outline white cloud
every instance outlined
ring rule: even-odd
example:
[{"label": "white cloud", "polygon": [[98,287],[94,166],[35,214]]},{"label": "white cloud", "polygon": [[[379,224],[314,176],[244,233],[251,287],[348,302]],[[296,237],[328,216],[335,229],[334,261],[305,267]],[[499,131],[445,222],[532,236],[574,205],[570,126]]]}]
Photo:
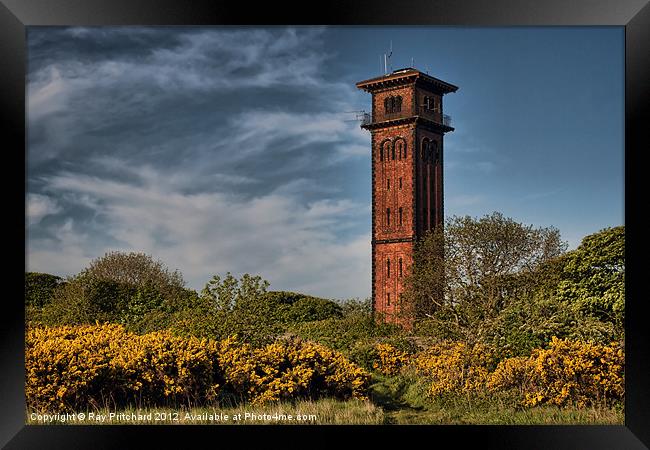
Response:
[{"label": "white cloud", "polygon": [[[227,272],[260,274],[268,279],[273,289],[295,290],[327,297],[364,297],[370,294],[370,235],[350,232],[369,220],[369,207],[341,197],[340,187],[319,181],[325,170],[334,171],[345,159],[369,156],[369,136],[343,112],[359,108],[350,104],[357,94],[355,86],[324,79],[323,64],[329,57],[319,45],[323,28],[274,30],[228,29],[182,30],[159,46],[155,32],[147,29],[73,29],[68,34],[110,47],[122,34],[136,41],[153,42],[136,58],[127,51],[102,59],[99,53],[90,58],[75,58],[74,51],[30,73],[28,123],[36,144],[29,148],[30,177],[38,181],[41,211],[68,213],[70,219],[63,224],[45,220],[26,242],[30,269],[64,275],[74,274],[108,250],[144,251],[182,271],[191,287],[199,289],[213,274]],[[230,98],[237,88],[243,93],[271,94],[267,103],[262,102],[254,109],[224,111],[209,104],[213,99]],[[296,99],[277,100],[278,87],[320,98],[310,112]],[[260,169],[250,158],[271,153],[275,161]],[[196,116],[197,125],[183,115],[188,105],[202,109]],[[304,167],[318,167],[322,172],[313,178],[305,176]],[[75,209],[95,212],[92,218],[76,216]],[[178,109],[178,118],[163,114]],[[38,222],[46,215],[33,213]],[[263,190],[268,179],[274,184]],[[287,180],[278,186],[278,178]]]},{"label": "white cloud", "polygon": [[[370,283],[369,254],[370,237],[365,234],[341,239],[336,232],[337,227],[355,217],[363,219],[368,209],[349,200],[321,200],[301,205],[294,196],[271,193],[245,202],[236,196],[218,193],[181,194],[170,190],[163,176],[149,168],[137,185],[112,180],[65,173],[47,179],[47,191],[74,194],[82,198],[92,198],[99,209],[98,213],[107,218],[104,230],[114,239],[122,243],[119,249],[147,252],[181,270],[194,288],[200,288],[213,274],[226,272],[259,274],[269,279],[274,289],[303,290],[314,295],[343,298],[368,295]],[[54,229],[60,242],[28,241],[30,266],[56,268],[60,273],[64,268],[72,273],[79,272],[88,261],[85,250],[98,246],[92,236],[75,233],[70,225]],[[112,248],[96,249],[95,258]]]},{"label": "white cloud", "polygon": [[58,213],[62,210],[57,201],[45,195],[30,193],[27,198],[27,219],[30,226],[38,223],[45,217],[49,215]]}]

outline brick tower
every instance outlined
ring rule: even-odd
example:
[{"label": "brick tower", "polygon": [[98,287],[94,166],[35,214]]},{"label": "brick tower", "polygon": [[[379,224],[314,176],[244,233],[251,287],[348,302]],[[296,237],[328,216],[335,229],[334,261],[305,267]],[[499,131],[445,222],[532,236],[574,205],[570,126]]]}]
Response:
[{"label": "brick tower", "polygon": [[373,311],[389,322],[403,322],[397,318],[403,288],[403,280],[413,260],[413,244],[426,231],[443,223],[443,133],[455,130],[450,125],[450,118],[443,114],[442,99],[444,94],[457,91],[458,87],[411,68],[404,68],[386,75],[359,82],[356,87],[372,94],[372,113],[365,116],[361,127],[371,132],[372,165],[372,299]]}]

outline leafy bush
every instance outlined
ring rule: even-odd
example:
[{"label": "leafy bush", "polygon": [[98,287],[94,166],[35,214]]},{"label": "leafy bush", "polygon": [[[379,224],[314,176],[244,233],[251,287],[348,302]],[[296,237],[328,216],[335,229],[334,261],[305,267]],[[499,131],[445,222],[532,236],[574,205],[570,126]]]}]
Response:
[{"label": "leafy bush", "polygon": [[608,228],[585,237],[577,249],[567,253],[563,259],[563,270],[562,279],[558,285],[557,294],[560,299],[580,311],[605,322],[613,323],[622,335],[623,329],[625,302],[625,226],[621,226],[613,228]]},{"label": "leafy bush", "polygon": [[563,406],[574,404],[579,407],[590,405],[607,404],[614,400],[621,400],[624,395],[624,355],[622,347],[616,342],[606,346],[590,343],[553,338],[548,349],[537,349],[527,358],[513,358],[502,361],[489,379],[488,387],[492,390],[515,389],[521,394],[523,405],[532,406],[540,404],[549,404]]},{"label": "leafy bush", "polygon": [[55,288],[63,282],[62,278],[51,274],[32,272],[25,272],[25,303],[27,306],[42,307],[50,302],[53,296]]},{"label": "leafy bush", "polygon": [[412,366],[418,374],[428,378],[430,382],[429,394],[433,396],[448,393],[475,393],[484,389],[491,370],[497,365],[492,350],[481,344],[470,346],[463,342],[444,342],[430,347],[416,356],[413,360]]},{"label": "leafy bush", "polygon": [[184,282],[179,272],[171,272],[161,263],[144,254],[112,252],[91,262],[89,267],[55,288],[52,300],[44,306],[38,317],[39,322],[47,326],[91,324],[97,321],[124,324],[130,331],[145,332],[164,329],[171,323],[173,313],[184,309],[195,303],[196,293],[183,287]]},{"label": "leafy bush", "polygon": [[324,396],[365,398],[370,375],[337,352],[316,344],[298,341],[281,342],[258,348],[229,339],[221,342],[205,339],[175,337],[169,332],[157,332],[139,335],[128,332],[121,325],[107,324],[28,329],[26,340],[26,393],[28,408],[38,411],[58,412],[110,406],[117,407],[133,403],[139,406],[163,405],[182,402],[188,406],[226,397],[233,397],[258,404],[289,398],[315,398]]},{"label": "leafy bush", "polygon": [[341,305],[342,317],[295,324],[288,330],[293,334],[305,339],[323,344],[330,348],[349,354],[354,348],[365,343],[375,343],[378,338],[403,335],[405,331],[397,325],[378,322],[373,317],[369,301],[349,300]]},{"label": "leafy bush", "polygon": [[375,350],[377,355],[377,360],[373,363],[373,368],[385,375],[395,375],[400,372],[402,368],[408,364],[410,360],[410,355],[407,353],[398,349],[390,344],[380,343],[375,346]]},{"label": "leafy bush", "polygon": [[222,341],[220,361],[224,369],[224,376],[228,387],[234,392],[238,392],[255,405],[268,402],[301,397],[316,398],[328,396],[365,399],[370,376],[364,370],[348,361],[342,354],[317,344],[295,340],[287,342],[278,342],[256,349],[247,344],[237,344],[231,340]]}]

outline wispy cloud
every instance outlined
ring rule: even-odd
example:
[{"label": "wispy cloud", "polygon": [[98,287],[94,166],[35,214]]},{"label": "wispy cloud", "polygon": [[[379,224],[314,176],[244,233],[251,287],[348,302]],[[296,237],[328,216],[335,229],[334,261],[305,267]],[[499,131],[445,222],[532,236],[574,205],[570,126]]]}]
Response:
[{"label": "wispy cloud", "polygon": [[[366,213],[367,208],[348,200],[322,200],[303,205],[293,196],[273,193],[244,202],[236,196],[218,193],[182,194],[170,190],[162,175],[156,176],[149,170],[138,185],[110,180],[64,173],[46,180],[46,191],[90,196],[98,207],[97,213],[104,217],[104,229],[115,242],[119,242],[117,249],[138,249],[155,255],[182,269],[193,286],[198,287],[214,274],[229,271],[236,273],[259,273],[268,278],[277,287],[288,289],[316,289],[315,294],[332,296],[365,295],[366,288],[359,280],[369,281],[367,235],[354,235],[341,239],[337,232],[339,225]],[[88,261],[80,256],[79,248],[96,247],[93,235],[77,233],[79,225],[69,221],[63,226],[53,225],[52,230],[58,240],[30,241],[30,263],[36,270],[54,261],[71,248],[75,253],[79,271]],[[104,251],[117,247],[105,246]]]},{"label": "wispy cloud", "polygon": [[29,269],[67,275],[81,270],[91,260],[109,250],[145,251],[181,270],[192,287],[199,288],[215,273],[258,273],[270,280],[273,288],[298,290],[330,297],[368,296],[370,283],[369,238],[365,224],[369,219],[369,206],[358,202],[334,183],[347,161],[368,156],[369,137],[343,111],[353,110],[354,86],[324,77],[323,65],[331,56],[322,49],[323,28],[277,29],[211,29],[69,28],[61,30],[30,30],[28,101],[28,177],[30,193],[28,260]]},{"label": "wispy cloud", "polygon": [[29,225],[34,225],[39,223],[46,216],[58,213],[62,210],[59,204],[53,199],[47,196],[39,194],[29,193],[27,199],[27,216]]}]

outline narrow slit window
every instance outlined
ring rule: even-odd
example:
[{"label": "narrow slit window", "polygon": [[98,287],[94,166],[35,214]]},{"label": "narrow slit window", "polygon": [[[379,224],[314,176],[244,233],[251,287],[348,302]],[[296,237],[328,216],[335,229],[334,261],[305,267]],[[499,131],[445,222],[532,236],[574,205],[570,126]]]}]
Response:
[{"label": "narrow slit window", "polygon": [[390,190],[390,179],[387,179],[387,190]]},{"label": "narrow slit window", "polygon": [[402,266],[402,258],[399,258],[398,264],[399,276],[401,278],[403,273]]},{"label": "narrow slit window", "polygon": [[402,179],[400,176],[399,181],[399,188],[401,191],[402,187]]},{"label": "narrow slit window", "polygon": [[386,213],[386,222],[388,227],[390,227],[390,208],[387,208]]},{"label": "narrow slit window", "polygon": [[403,222],[403,210],[400,206],[399,211],[399,225],[401,226]]},{"label": "narrow slit window", "polygon": [[387,262],[387,278],[390,278],[390,259],[388,259]]},{"label": "narrow slit window", "polygon": [[390,307],[391,302],[390,304],[390,293],[387,293],[386,302],[388,307],[389,305]]}]

